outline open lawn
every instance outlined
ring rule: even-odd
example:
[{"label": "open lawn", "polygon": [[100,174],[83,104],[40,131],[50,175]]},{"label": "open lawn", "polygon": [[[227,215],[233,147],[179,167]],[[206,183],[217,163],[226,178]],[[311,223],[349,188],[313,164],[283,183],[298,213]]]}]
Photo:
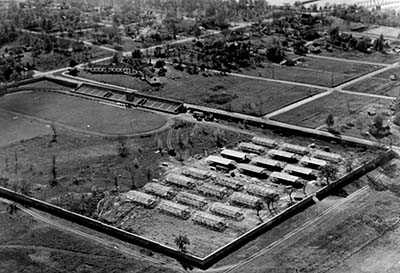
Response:
[{"label": "open lawn", "polygon": [[335,123],[339,123],[350,116],[356,118],[362,110],[370,105],[374,105],[375,108],[377,104],[387,106],[392,102],[388,99],[373,98],[365,96],[361,96],[350,94],[335,92],[328,95],[284,113],[278,115],[273,117],[274,120],[311,128],[316,128],[325,124],[326,119],[329,114],[333,114],[335,119]]},{"label": "open lawn", "polygon": [[299,64],[295,66],[288,66],[278,65],[266,62],[262,63],[254,69],[242,69],[240,73],[249,75],[288,81],[297,82],[321,86],[328,87],[333,87],[350,80],[380,68],[380,66],[354,63],[348,63],[341,61],[323,59],[308,57],[302,57],[294,55],[290,57],[299,57],[305,60],[303,62],[299,62]]},{"label": "open lawn", "polygon": [[13,93],[0,98],[0,109],[17,115],[20,114],[42,120],[49,123],[53,123],[75,128],[79,130],[91,131],[113,135],[142,133],[157,129],[164,125],[166,122],[165,118],[157,114],[141,110],[123,109],[103,104],[86,99],[62,94],[46,92],[21,92],[19,93]]},{"label": "open lawn", "polygon": [[[400,75],[400,68],[394,68],[389,70],[388,70],[372,77],[356,83],[346,88],[348,90],[356,92],[365,93],[376,94],[397,97],[400,95],[400,81],[399,83]],[[390,80],[390,75],[394,75],[396,80]]]},{"label": "open lawn", "polygon": [[372,62],[381,63],[385,63],[389,64],[394,63],[400,60],[400,56],[399,55],[391,54],[385,54],[378,52],[369,53],[364,53],[357,51],[349,50],[351,51],[346,51],[335,49],[333,49],[332,53],[325,50],[323,50],[320,54],[320,55],[332,57],[339,58],[354,60],[358,60]]},{"label": "open lawn", "polygon": [[203,105],[231,111],[245,113],[258,116],[261,116],[285,106],[324,91],[324,90],[293,85],[259,80],[249,79],[232,76],[220,76],[216,74],[210,73],[208,77],[201,75],[191,75],[185,72],[169,69],[166,79],[166,83],[160,91],[153,91],[153,93],[161,96],[184,101],[190,103]]}]

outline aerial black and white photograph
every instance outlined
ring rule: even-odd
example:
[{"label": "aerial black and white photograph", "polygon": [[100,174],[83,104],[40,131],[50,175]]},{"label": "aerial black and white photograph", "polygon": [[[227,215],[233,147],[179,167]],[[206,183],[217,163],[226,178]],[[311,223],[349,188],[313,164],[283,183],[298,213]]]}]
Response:
[{"label": "aerial black and white photograph", "polygon": [[400,0],[0,0],[0,273],[384,273],[400,273]]}]

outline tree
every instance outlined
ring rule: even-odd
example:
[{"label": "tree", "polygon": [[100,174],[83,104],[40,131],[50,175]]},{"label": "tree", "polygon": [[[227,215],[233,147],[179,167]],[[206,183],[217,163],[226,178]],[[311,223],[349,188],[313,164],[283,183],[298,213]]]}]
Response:
[{"label": "tree", "polygon": [[57,184],[57,180],[56,163],[56,155],[53,155],[52,158],[51,174],[50,185],[52,187],[56,186]]},{"label": "tree", "polygon": [[325,122],[328,128],[328,130],[331,130],[331,128],[334,124],[334,118],[333,114],[329,114],[327,117]]},{"label": "tree", "polygon": [[125,166],[125,170],[130,174],[131,180],[131,190],[136,190],[138,188],[135,182],[135,170],[133,166],[127,166],[129,165]]},{"label": "tree", "polygon": [[175,244],[182,253],[186,253],[187,252],[186,245],[190,245],[190,241],[186,235],[178,234],[180,235],[176,236],[174,234],[174,242]]},{"label": "tree", "polygon": [[263,223],[263,220],[260,214],[260,213],[263,208],[263,204],[261,202],[257,202],[255,209],[256,209],[256,214],[259,219],[260,223]]},{"label": "tree", "polygon": [[122,158],[128,157],[129,155],[129,150],[126,144],[126,139],[124,137],[120,136],[118,138],[118,146],[117,151],[118,155]]},{"label": "tree", "polygon": [[51,127],[52,135],[51,143],[56,143],[57,141],[57,133],[55,125],[53,123],[49,126]]},{"label": "tree", "polygon": [[290,205],[294,204],[294,199],[293,201],[292,195],[294,191],[294,188],[291,186],[289,186],[285,188],[285,190],[288,195],[290,203]]},{"label": "tree", "polygon": [[321,174],[325,177],[327,185],[330,181],[331,180],[337,179],[336,178],[338,171],[337,167],[331,164],[327,164],[321,168]]}]

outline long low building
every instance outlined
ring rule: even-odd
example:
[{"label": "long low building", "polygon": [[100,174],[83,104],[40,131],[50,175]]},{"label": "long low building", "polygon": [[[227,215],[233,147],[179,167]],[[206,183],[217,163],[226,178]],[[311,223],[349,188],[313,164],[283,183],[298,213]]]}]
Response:
[{"label": "long low building", "polygon": [[302,185],[302,181],[300,177],[295,176],[282,172],[272,172],[269,177],[272,182],[276,183],[289,185],[293,186],[298,187],[301,185]]},{"label": "long low building", "polygon": [[280,147],[282,150],[298,154],[303,155],[309,153],[309,148],[307,147],[302,146],[293,144],[285,143],[280,146]]},{"label": "long low building", "polygon": [[320,150],[316,150],[313,152],[313,156],[316,158],[325,160],[330,161],[336,163],[340,162],[342,159],[341,155],[334,153],[327,152]]},{"label": "long low building", "polygon": [[221,155],[222,157],[234,160],[237,162],[244,162],[248,161],[248,155],[245,153],[229,149],[224,149],[221,153]]},{"label": "long low building", "polygon": [[276,148],[278,145],[278,143],[274,140],[267,138],[261,137],[257,137],[257,136],[252,138],[252,143],[270,148]]},{"label": "long low building", "polygon": [[287,162],[293,162],[297,161],[297,157],[296,154],[289,152],[280,150],[272,149],[269,152],[268,150],[268,155],[272,158],[273,158]]},{"label": "long low building", "polygon": [[207,179],[211,176],[211,172],[208,170],[201,169],[193,167],[189,167],[182,170],[182,174],[192,178],[199,179],[204,180],[202,179]]},{"label": "long low building", "polygon": [[299,162],[300,162],[300,164],[306,167],[312,168],[315,169],[319,169],[327,165],[327,161],[311,157],[307,156],[305,156],[301,158]]},{"label": "long low building", "polygon": [[276,170],[280,170],[286,165],[285,163],[280,161],[267,158],[263,157],[254,157],[253,159],[252,157],[251,163],[257,166],[259,166],[267,169],[272,171]]},{"label": "long low building", "polygon": [[206,158],[206,162],[210,165],[218,167],[221,167],[229,169],[234,169],[236,164],[237,163],[233,160],[225,158],[220,156],[211,155]]},{"label": "long low building", "polygon": [[289,164],[287,165],[286,165],[283,171],[290,174],[306,179],[315,179],[317,176],[317,174],[315,170],[308,168],[300,166]]},{"label": "long low building", "polygon": [[265,147],[251,143],[245,142],[241,142],[238,146],[238,147],[241,151],[253,153],[259,154],[263,154],[265,151]]},{"label": "long low building", "polygon": [[197,185],[196,181],[190,178],[179,174],[171,173],[165,177],[165,181],[170,184],[181,187],[192,188],[193,188]]},{"label": "long low building", "polygon": [[237,167],[240,172],[251,176],[260,177],[265,177],[267,176],[269,172],[264,168],[260,167],[250,164],[238,164]]}]

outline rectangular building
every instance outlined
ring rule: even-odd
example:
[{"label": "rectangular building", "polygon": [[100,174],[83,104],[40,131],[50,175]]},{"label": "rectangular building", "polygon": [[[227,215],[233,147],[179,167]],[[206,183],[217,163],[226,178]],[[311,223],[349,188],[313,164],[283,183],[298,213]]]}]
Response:
[{"label": "rectangular building", "polygon": [[252,143],[270,148],[276,148],[278,145],[278,143],[274,140],[262,137],[257,137],[257,136],[252,138]]},{"label": "rectangular building", "polygon": [[330,161],[336,163],[340,162],[342,159],[341,155],[334,153],[327,152],[320,150],[315,150],[313,154],[314,157],[316,158],[325,160]]},{"label": "rectangular building", "polygon": [[282,150],[298,154],[303,155],[307,154],[309,152],[309,148],[307,147],[302,146],[293,144],[285,143],[280,146],[280,147]]},{"label": "rectangular building", "polygon": [[304,157],[300,159],[300,164],[307,167],[315,169],[319,169],[327,165],[327,162],[324,160],[319,159],[307,156],[304,156]]},{"label": "rectangular building", "polygon": [[287,164],[289,165],[286,165],[283,171],[287,173],[291,174],[295,176],[301,177],[305,179],[315,179],[317,176],[317,174],[315,170],[308,168],[295,165]]},{"label": "rectangular building", "polygon": [[182,174],[189,177],[202,180],[207,179],[211,176],[211,172],[209,170],[205,170],[193,167],[189,167],[182,170]]},{"label": "rectangular building", "polygon": [[272,172],[269,177],[271,181],[272,182],[276,183],[289,185],[297,187],[298,187],[303,184],[302,183],[301,179],[299,177],[295,176],[282,172]]},{"label": "rectangular building", "polygon": [[267,169],[273,171],[277,170],[281,170],[286,164],[280,161],[262,157],[254,157],[253,159],[252,157],[251,163],[257,166],[259,166]]},{"label": "rectangular building", "polygon": [[250,164],[238,164],[237,167],[240,172],[247,175],[252,176],[259,177],[263,178],[268,176],[268,171],[264,168],[260,167]]},{"label": "rectangular building", "polygon": [[206,158],[206,162],[210,165],[218,167],[221,167],[229,169],[234,169],[236,164],[234,160],[228,159],[223,157],[212,155],[211,155]]},{"label": "rectangular building", "polygon": [[248,155],[245,153],[229,149],[224,149],[221,153],[221,155],[222,157],[234,160],[237,162],[244,162],[248,161]]},{"label": "rectangular building", "polygon": [[251,143],[245,142],[241,142],[238,147],[241,151],[253,153],[259,154],[263,154],[265,151],[265,147]]},{"label": "rectangular building", "polygon": [[285,151],[273,149],[269,151],[268,150],[268,155],[272,158],[283,161],[288,162],[295,162],[298,160],[296,154]]}]

